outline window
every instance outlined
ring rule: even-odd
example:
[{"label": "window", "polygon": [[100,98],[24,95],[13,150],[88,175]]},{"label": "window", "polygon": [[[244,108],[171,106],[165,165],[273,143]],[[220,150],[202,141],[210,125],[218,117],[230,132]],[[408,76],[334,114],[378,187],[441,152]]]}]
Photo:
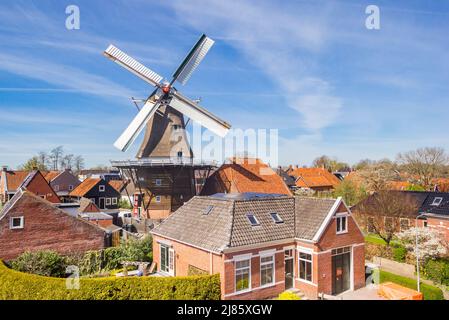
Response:
[{"label": "window", "polygon": [[24,217],[11,217],[10,220],[10,229],[23,229],[24,225]]},{"label": "window", "polygon": [[385,229],[385,230],[390,231],[392,231],[393,227],[393,223],[394,221],[392,217],[385,217],[384,223]]},{"label": "window", "polygon": [[259,224],[258,220],[257,219],[253,214],[249,213],[248,215],[247,213],[247,217],[249,221],[252,226],[258,226]]},{"label": "window", "polygon": [[433,206],[439,206],[441,203],[443,199],[442,197],[436,197],[432,200],[434,201],[430,204]]},{"label": "window", "polygon": [[336,219],[336,230],[337,234],[346,233],[347,231],[347,216],[345,215],[343,216],[337,216]]},{"label": "window", "polygon": [[155,198],[155,202],[158,203],[162,202],[161,201],[161,196],[156,196]]},{"label": "window", "polygon": [[111,205],[111,198],[106,198],[106,205]]},{"label": "window", "polygon": [[10,229],[23,229],[24,225],[24,217],[11,217],[10,220]]},{"label": "window", "polygon": [[162,182],[162,180],[160,179],[155,179],[155,185],[157,186],[161,186]]},{"label": "window", "polygon": [[209,215],[212,210],[213,210],[214,206],[210,205],[208,206],[207,206],[203,212],[203,215]]},{"label": "window", "polygon": [[90,198],[91,202],[94,204],[96,204],[96,198]]},{"label": "window", "polygon": [[331,254],[332,256],[336,255],[340,255],[345,253],[349,253],[351,251],[351,247],[341,247],[343,248],[332,249]]},{"label": "window", "polygon": [[271,217],[275,223],[283,223],[283,221],[277,213],[270,213]]},{"label": "window", "polygon": [[179,151],[178,150],[177,155],[180,159],[183,155],[183,152],[182,151]]},{"label": "window", "polygon": [[260,259],[260,268],[261,286],[267,285],[274,284],[274,256],[267,256],[263,257],[263,255]]},{"label": "window", "polygon": [[176,131],[180,129],[182,127],[179,125],[175,125],[177,124],[173,125],[173,130]]},{"label": "window", "polygon": [[99,187],[99,191],[102,192],[106,191],[105,190],[105,186],[104,185],[100,185]]},{"label": "window", "polygon": [[427,221],[423,221],[425,222],[423,223],[424,227],[427,227],[428,225]]},{"label": "window", "polygon": [[112,204],[115,205],[117,204],[117,198],[112,198]]},{"label": "window", "polygon": [[307,281],[312,282],[312,254],[309,253],[299,252],[299,279]]},{"label": "window", "polygon": [[405,231],[405,230],[409,229],[410,225],[409,227],[409,219],[403,218],[401,218],[400,221],[400,229],[401,231]]},{"label": "window", "polygon": [[58,192],[59,190],[59,185],[54,185],[54,188],[53,186],[54,191]]},{"label": "window", "polygon": [[165,245],[161,244],[160,247],[160,257],[161,255],[160,264],[160,270],[163,272],[169,272],[169,247]]},{"label": "window", "polygon": [[367,231],[370,233],[374,233],[375,231],[374,222],[374,218],[372,217],[368,217],[367,222]]},{"label": "window", "polygon": [[71,191],[75,188],[74,187],[73,185],[69,185],[68,187],[69,191]]},{"label": "window", "polygon": [[235,290],[236,292],[240,291],[247,290],[250,288],[250,260],[243,260],[241,261],[236,261],[235,264]]}]

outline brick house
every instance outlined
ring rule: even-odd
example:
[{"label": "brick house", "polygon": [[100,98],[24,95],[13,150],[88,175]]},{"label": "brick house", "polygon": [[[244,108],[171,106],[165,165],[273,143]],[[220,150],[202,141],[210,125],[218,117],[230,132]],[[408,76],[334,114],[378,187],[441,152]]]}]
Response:
[{"label": "brick house", "polygon": [[60,203],[60,200],[58,196],[44,177],[44,175],[39,170],[29,171],[10,171],[3,167],[1,174],[0,188],[1,196],[0,196],[2,203],[5,203],[11,199],[18,190],[25,188],[29,191],[33,192],[36,195],[53,203]]},{"label": "brick house", "polygon": [[294,167],[296,168],[291,168],[286,172],[291,176],[295,178],[296,188],[303,189],[309,189],[315,191],[332,191],[341,181],[334,175],[325,169],[323,168],[304,168]]},{"label": "brick house", "polygon": [[[381,228],[388,226],[394,229],[394,232],[400,232],[412,227],[416,224],[421,227],[426,227],[433,228],[444,233],[446,240],[449,240],[449,193],[441,192],[415,191],[390,191],[391,195],[396,195],[400,201],[409,201],[413,202],[416,209],[402,216],[389,216],[385,213],[374,216],[366,214],[362,209],[364,204],[371,201],[376,197],[376,193],[371,195],[356,205],[351,208],[359,224],[365,231],[369,233],[373,232],[374,219],[380,219],[380,222],[376,220],[376,225]],[[418,221],[416,221],[417,215],[422,215]]]},{"label": "brick house", "polygon": [[73,199],[79,200],[84,197],[89,199],[102,210],[109,209],[118,209],[118,202],[121,196],[119,192],[103,179],[101,178],[86,178],[82,183],[77,186],[74,190],[70,192],[69,197]]},{"label": "brick house", "polygon": [[67,169],[62,171],[50,171],[43,173],[45,178],[52,188],[57,194],[61,198],[66,198],[72,190],[73,190],[81,183],[78,179],[70,170],[71,169]]},{"label": "brick house", "polygon": [[37,196],[30,191],[19,189],[14,196],[4,207],[0,214],[0,259],[7,260],[13,259],[25,251],[53,250],[63,254],[69,254],[91,250],[96,250],[104,248],[108,243],[110,236],[108,231],[82,219],[71,216],[54,205],[50,202]]},{"label": "brick house", "polygon": [[219,168],[209,177],[208,177],[202,190],[200,195],[210,195],[218,193],[243,193],[247,192],[270,193],[292,195],[291,191],[280,176],[270,167],[259,159],[249,158],[232,158],[229,163],[224,164]]},{"label": "brick house", "polygon": [[263,299],[273,297],[289,288],[298,288],[311,298],[316,298],[319,293],[334,294],[363,287],[365,283],[364,254],[364,238],[350,211],[341,199],[327,199],[246,193],[244,194],[218,194],[211,196],[197,196],[191,199],[159,225],[152,230],[153,240],[153,255],[159,273],[163,275],[182,276],[205,273],[210,274],[220,273],[221,279],[222,299]]}]

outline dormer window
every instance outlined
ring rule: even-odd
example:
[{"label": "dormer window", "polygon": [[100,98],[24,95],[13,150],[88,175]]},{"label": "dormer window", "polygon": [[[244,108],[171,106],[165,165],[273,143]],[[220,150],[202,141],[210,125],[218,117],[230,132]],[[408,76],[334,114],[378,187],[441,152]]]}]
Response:
[{"label": "dormer window", "polygon": [[260,224],[258,220],[257,219],[254,214],[250,213],[248,215],[247,213],[247,218],[249,221],[252,227],[253,226],[258,226]]},{"label": "dormer window", "polygon": [[442,197],[436,197],[432,200],[434,201],[430,204],[433,206],[439,206],[441,203],[443,199]]},{"label": "dormer window", "polygon": [[275,211],[274,213],[270,213],[271,218],[272,218],[275,223],[283,223],[283,221],[280,217]]},{"label": "dormer window", "polygon": [[176,131],[180,129],[182,127],[179,125],[175,125],[177,124],[173,125],[173,130]]},{"label": "dormer window", "polygon": [[105,190],[105,186],[104,185],[100,185],[99,187],[99,191],[102,192],[106,191]]},{"label": "dormer window", "polygon": [[157,186],[161,186],[162,184],[162,180],[160,179],[155,179],[155,185]]}]

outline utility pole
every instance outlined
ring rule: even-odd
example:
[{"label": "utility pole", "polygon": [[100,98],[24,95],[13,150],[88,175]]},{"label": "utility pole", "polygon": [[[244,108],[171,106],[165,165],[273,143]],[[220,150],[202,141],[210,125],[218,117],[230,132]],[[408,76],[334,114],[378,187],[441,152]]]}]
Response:
[{"label": "utility pole", "polygon": [[415,219],[415,251],[416,261],[417,279],[417,291],[420,292],[420,276],[419,257],[418,236],[418,219],[425,216],[424,214],[419,214]]}]

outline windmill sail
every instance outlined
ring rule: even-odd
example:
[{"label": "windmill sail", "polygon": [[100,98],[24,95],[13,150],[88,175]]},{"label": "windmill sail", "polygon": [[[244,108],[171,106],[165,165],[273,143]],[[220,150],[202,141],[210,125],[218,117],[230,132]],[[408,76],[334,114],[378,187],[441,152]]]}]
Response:
[{"label": "windmill sail", "polygon": [[134,141],[142,130],[150,118],[154,115],[157,110],[159,106],[159,101],[152,101],[149,99],[122,134],[116,141],[113,146],[122,151],[126,151],[129,147]]},{"label": "windmill sail", "polygon": [[186,57],[180,66],[173,75],[173,82],[176,80],[183,85],[188,81],[194,71],[198,66],[204,58],[214,43],[214,41],[203,34],[195,45]]},{"label": "windmill sail", "polygon": [[158,74],[140,63],[119,49],[112,45],[111,45],[104,51],[104,55],[123,67],[130,71],[142,79],[154,86],[156,86],[162,81],[163,77]]},{"label": "windmill sail", "polygon": [[231,126],[226,122],[217,117],[208,111],[189,99],[183,96],[179,92],[174,92],[173,97],[170,102],[170,106],[183,114],[193,120],[199,123],[203,126],[210,130],[221,137],[225,136],[229,130]]}]

